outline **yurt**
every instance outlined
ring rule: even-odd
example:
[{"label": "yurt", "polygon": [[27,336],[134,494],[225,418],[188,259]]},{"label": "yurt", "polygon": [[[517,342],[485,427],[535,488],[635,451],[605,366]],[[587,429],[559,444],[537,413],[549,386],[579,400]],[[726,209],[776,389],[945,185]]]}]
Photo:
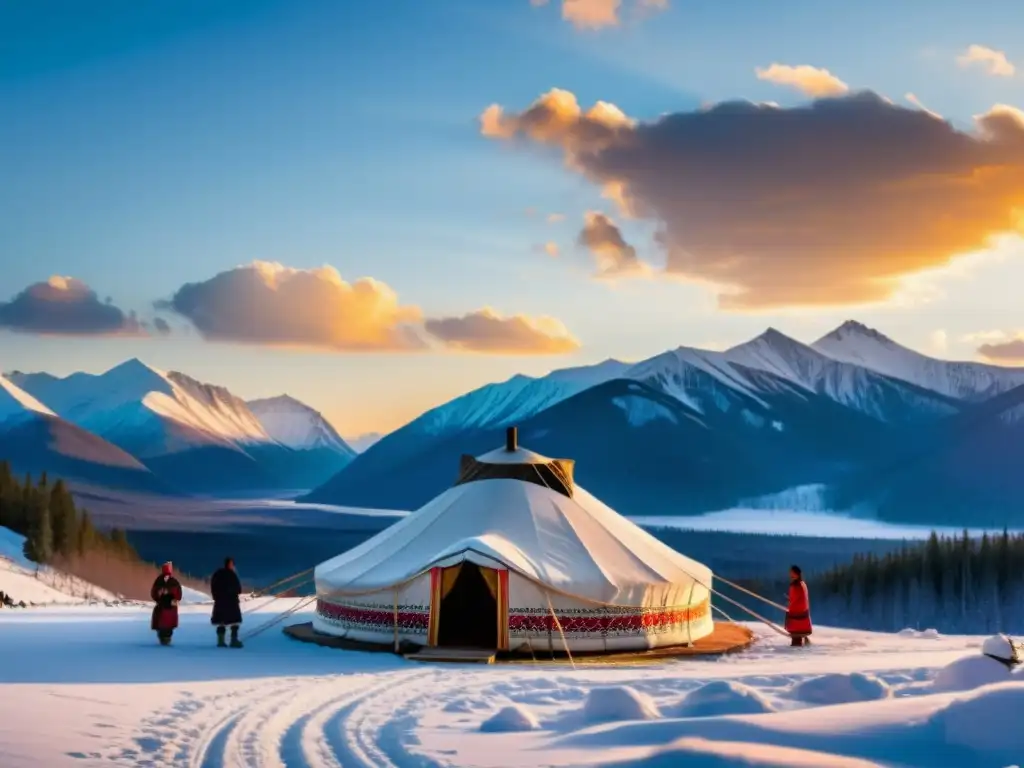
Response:
[{"label": "yurt", "polygon": [[713,632],[710,598],[713,574],[708,567],[673,550],[573,483],[573,460],[550,459],[519,447],[515,428],[509,428],[505,447],[477,457],[463,456],[455,484],[416,511],[359,546],[319,565],[315,570],[317,601],[312,631],[364,643],[486,649],[519,652],[591,652],[636,650],[691,644]]}]

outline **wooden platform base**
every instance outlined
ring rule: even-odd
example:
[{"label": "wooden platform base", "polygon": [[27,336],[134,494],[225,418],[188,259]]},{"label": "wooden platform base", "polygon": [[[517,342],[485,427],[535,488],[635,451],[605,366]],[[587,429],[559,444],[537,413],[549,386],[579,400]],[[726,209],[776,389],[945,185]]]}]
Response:
[{"label": "wooden platform base", "polygon": [[475,663],[494,664],[498,652],[481,649],[471,648],[464,649],[452,648],[425,647],[416,652],[403,655],[406,659],[415,661],[465,663]]},{"label": "wooden platform base", "polygon": [[[710,635],[697,641],[691,646],[672,646],[647,650],[573,653],[572,658],[574,664],[622,664],[653,663],[675,658],[712,657],[744,650],[754,642],[754,634],[749,628],[729,622],[716,622]],[[535,648],[532,654],[526,649],[509,652],[498,652],[481,649],[430,648],[403,642],[398,652],[407,658],[419,661],[441,661],[471,663],[569,663],[569,655]],[[394,645],[359,642],[316,632],[310,622],[283,627],[285,634],[299,641],[345,650],[395,653]]]}]

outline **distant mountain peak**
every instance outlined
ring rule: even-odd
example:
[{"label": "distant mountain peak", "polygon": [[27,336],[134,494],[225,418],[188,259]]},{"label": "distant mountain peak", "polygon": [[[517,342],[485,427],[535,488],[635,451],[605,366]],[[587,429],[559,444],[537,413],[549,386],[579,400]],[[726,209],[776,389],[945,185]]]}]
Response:
[{"label": "distant mountain peak", "polygon": [[327,448],[343,455],[353,456],[355,452],[323,414],[314,408],[286,393],[272,397],[249,401],[247,405],[268,435],[282,444],[295,449],[304,449]]},{"label": "distant mountain peak", "polygon": [[120,387],[129,386],[142,389],[151,388],[163,391],[167,385],[166,373],[148,365],[137,358],[131,358],[111,368],[101,375],[102,379],[111,382],[111,386]]},{"label": "distant mountain peak", "polygon": [[[805,347],[802,343],[773,327],[769,327],[762,333],[745,344],[761,343],[776,347],[781,346],[791,346]],[[745,346],[741,343],[740,347]]]},{"label": "distant mountain peak", "polygon": [[890,345],[895,345],[894,341],[877,330],[855,320],[847,320],[835,329],[823,337],[819,341],[830,339],[841,340],[847,338],[866,338],[878,342]]},{"label": "distant mountain peak", "polygon": [[313,411],[312,407],[287,394],[281,394],[275,396],[249,401],[251,405],[256,403],[265,404],[277,404],[286,405],[284,404],[299,406]]}]

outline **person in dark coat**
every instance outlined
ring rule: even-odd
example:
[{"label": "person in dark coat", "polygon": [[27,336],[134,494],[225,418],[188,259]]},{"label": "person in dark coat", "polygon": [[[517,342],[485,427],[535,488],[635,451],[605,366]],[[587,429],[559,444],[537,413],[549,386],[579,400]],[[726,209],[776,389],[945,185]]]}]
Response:
[{"label": "person in dark coat", "polygon": [[792,638],[791,646],[803,646],[809,644],[809,637],[812,633],[809,604],[809,596],[806,584],[802,578],[802,570],[794,564],[790,569],[790,584],[788,592],[788,607],[785,620],[785,628]]},{"label": "person in dark coat", "polygon": [[241,648],[242,644],[238,637],[239,626],[242,621],[240,605],[241,584],[235,568],[233,558],[227,557],[224,562],[224,566],[215,572],[210,580],[211,592],[214,604],[210,622],[216,626],[217,640],[218,647],[227,647],[225,640],[227,626],[231,629],[230,647]]},{"label": "person in dark coat", "polygon": [[151,629],[156,631],[160,644],[166,646],[170,644],[174,629],[178,628],[178,604],[182,599],[182,589],[180,583],[174,578],[172,562],[165,562],[161,569],[161,573],[155,581],[151,589],[151,597],[156,604],[153,610],[151,620]]}]

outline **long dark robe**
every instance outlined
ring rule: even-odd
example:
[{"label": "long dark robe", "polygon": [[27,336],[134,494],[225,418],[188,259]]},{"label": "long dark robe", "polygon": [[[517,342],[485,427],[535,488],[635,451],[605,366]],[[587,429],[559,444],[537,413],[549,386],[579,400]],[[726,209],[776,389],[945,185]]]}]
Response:
[{"label": "long dark robe", "polygon": [[241,624],[242,620],[240,605],[240,596],[242,589],[238,574],[232,569],[224,567],[214,573],[211,579],[211,593],[214,603],[211,619],[212,624],[220,626]]}]

